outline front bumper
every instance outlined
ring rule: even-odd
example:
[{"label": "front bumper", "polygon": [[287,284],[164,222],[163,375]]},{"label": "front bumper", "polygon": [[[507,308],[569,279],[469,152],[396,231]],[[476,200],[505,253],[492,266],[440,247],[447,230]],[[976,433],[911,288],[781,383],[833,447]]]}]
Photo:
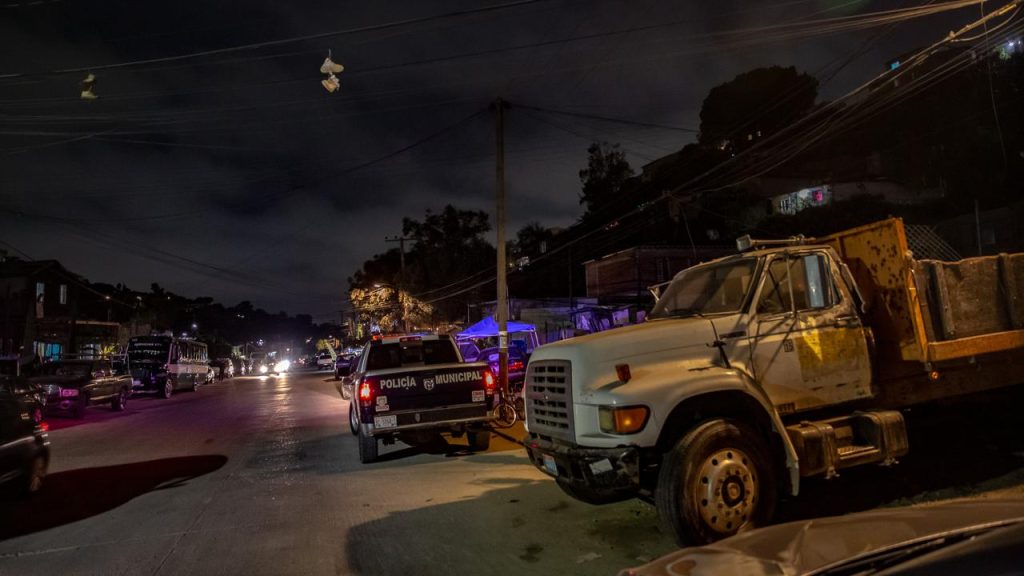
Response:
[{"label": "front bumper", "polygon": [[611,448],[588,448],[554,443],[530,433],[524,443],[530,460],[541,471],[554,477],[556,481],[568,494],[586,502],[597,504],[618,501],[637,496],[640,488],[640,457],[638,449],[630,446]]}]

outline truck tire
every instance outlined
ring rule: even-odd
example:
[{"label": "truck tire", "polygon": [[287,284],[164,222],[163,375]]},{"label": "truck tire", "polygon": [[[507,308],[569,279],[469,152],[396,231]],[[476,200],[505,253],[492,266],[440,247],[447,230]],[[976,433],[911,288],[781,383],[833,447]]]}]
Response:
[{"label": "truck tire", "polygon": [[376,437],[364,435],[361,430],[358,434],[359,448],[359,457],[361,463],[370,463],[376,460],[378,456],[378,443]]},{"label": "truck tire", "polygon": [[662,523],[681,546],[706,544],[768,523],[772,516],[777,498],[777,483],[769,448],[757,432],[741,423],[731,420],[717,419],[703,422],[684,436],[663,457],[655,495],[655,504]]},{"label": "truck tire", "polygon": [[484,452],[489,449],[492,433],[488,430],[481,430],[477,431],[467,431],[467,439],[470,449],[477,452]]},{"label": "truck tire", "polygon": [[128,400],[130,396],[130,391],[126,388],[122,388],[111,400],[111,406],[114,411],[124,411],[126,408]]},{"label": "truck tire", "polygon": [[165,382],[161,391],[161,397],[165,399],[169,399],[172,397],[175,388],[173,380],[168,376]]},{"label": "truck tire", "polygon": [[354,435],[358,435],[359,431],[359,427],[358,408],[354,401],[350,402],[349,409],[349,421],[351,433]]}]

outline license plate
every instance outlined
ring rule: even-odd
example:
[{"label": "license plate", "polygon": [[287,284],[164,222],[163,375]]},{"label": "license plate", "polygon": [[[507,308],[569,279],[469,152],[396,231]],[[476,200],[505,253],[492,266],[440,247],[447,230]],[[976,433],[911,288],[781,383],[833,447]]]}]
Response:
[{"label": "license plate", "polygon": [[397,426],[397,417],[392,415],[393,416],[374,416],[374,424],[375,428],[393,428]]},{"label": "license plate", "polygon": [[483,402],[485,399],[485,390],[472,390],[472,397],[471,402]]},{"label": "license plate", "polygon": [[79,390],[75,389],[61,389],[60,394],[61,397],[77,397],[79,394]]},{"label": "license plate", "polygon": [[556,463],[553,457],[546,454],[542,454],[542,460],[546,471],[553,476],[558,476],[558,471]]}]

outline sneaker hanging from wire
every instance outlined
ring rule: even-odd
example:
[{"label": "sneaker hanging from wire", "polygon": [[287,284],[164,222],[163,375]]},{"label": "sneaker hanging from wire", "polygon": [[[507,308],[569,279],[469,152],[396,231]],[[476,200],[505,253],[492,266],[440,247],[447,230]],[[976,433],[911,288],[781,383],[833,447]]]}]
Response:
[{"label": "sneaker hanging from wire", "polygon": [[330,93],[336,92],[340,87],[340,83],[337,77],[332,73],[327,78],[321,81],[322,86]]},{"label": "sneaker hanging from wire", "polygon": [[344,70],[344,66],[340,64],[334,62],[329,55],[324,61],[320,68],[320,72],[323,74],[327,74],[332,75],[340,73]]},{"label": "sneaker hanging from wire", "polygon": [[94,74],[90,73],[80,82],[81,90],[80,97],[84,100],[96,100],[98,97],[93,91],[96,82],[96,78]]}]

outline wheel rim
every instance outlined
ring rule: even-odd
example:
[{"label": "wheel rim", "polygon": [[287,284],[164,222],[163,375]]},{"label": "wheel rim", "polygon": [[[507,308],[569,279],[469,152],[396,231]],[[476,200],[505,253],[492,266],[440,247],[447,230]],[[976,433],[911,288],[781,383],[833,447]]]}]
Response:
[{"label": "wheel rim", "polygon": [[695,506],[699,511],[704,524],[717,533],[724,534],[734,533],[751,520],[757,505],[758,479],[749,456],[740,450],[730,448],[717,451],[704,460],[699,469],[692,492],[695,498]]},{"label": "wheel rim", "polygon": [[169,379],[165,384],[164,391],[164,395],[170,397],[173,391],[173,384]]},{"label": "wheel rim", "polygon": [[120,394],[120,404],[122,408],[125,408],[127,404],[128,400],[128,395],[127,391],[122,390]]},{"label": "wheel rim", "polygon": [[37,492],[41,487],[45,473],[45,461],[42,457],[38,457],[33,459],[28,488],[30,492]]}]

